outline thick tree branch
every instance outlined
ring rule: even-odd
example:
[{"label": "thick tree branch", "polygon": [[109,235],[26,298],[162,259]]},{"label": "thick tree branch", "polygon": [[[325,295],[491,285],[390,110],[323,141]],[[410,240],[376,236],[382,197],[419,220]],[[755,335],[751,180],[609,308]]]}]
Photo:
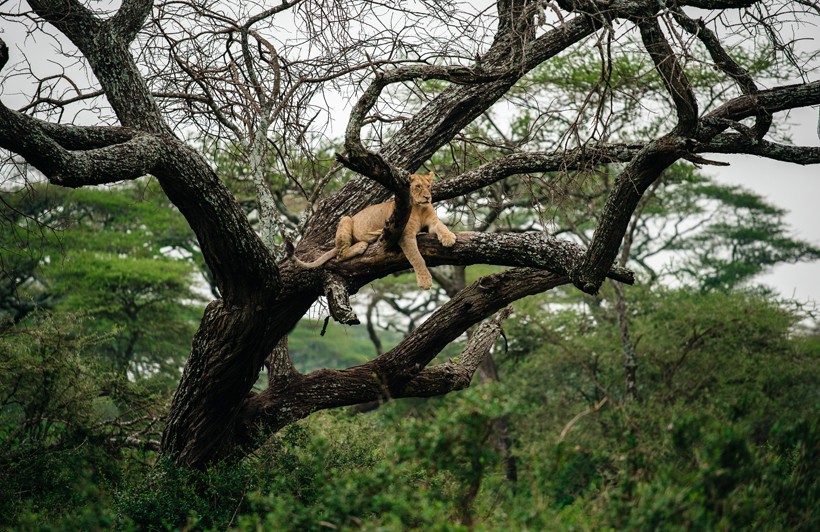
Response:
[{"label": "thick tree branch", "polygon": [[820,81],[782,86],[771,89],[737,97],[727,102],[705,115],[701,120],[697,136],[700,141],[707,142],[713,137],[731,126],[731,123],[755,116],[762,112],[770,114],[790,109],[812,106],[820,104]]},{"label": "thick tree branch", "polygon": [[551,273],[523,268],[516,268],[482,278],[460,292],[436,311],[396,347],[367,363],[344,370],[321,370],[295,378],[285,387],[266,390],[248,399],[240,414],[241,420],[237,427],[237,441],[250,443],[259,426],[271,431],[275,431],[292,422],[319,410],[356,404],[387,398],[409,397],[412,390],[424,392],[424,388],[411,384],[441,350],[471,326],[522,297],[545,291],[568,282],[566,277]]},{"label": "thick tree branch", "polygon": [[686,139],[669,136],[665,136],[649,144],[637,154],[618,176],[605,204],[593,237],[582,262],[570,274],[574,285],[582,291],[592,294],[597,292],[605,277],[610,265],[614,262],[632,215],[643,193],[660,175],[666,168],[690,151],[690,142]]},{"label": "thick tree branch", "polygon": [[[491,264],[505,266],[517,266],[537,268],[565,276],[575,269],[584,255],[584,250],[572,242],[561,240],[540,232],[518,233],[496,233],[462,232],[456,234],[456,243],[451,247],[442,246],[433,235],[418,235],[418,246],[428,266],[448,264],[466,265],[475,264]],[[351,291],[381,277],[409,268],[409,264],[402,252],[388,253],[379,246],[371,245],[364,254],[348,261],[339,262],[332,260],[322,268],[336,273],[347,279]],[[606,270],[605,275],[613,279],[629,284],[634,283],[634,275],[630,270],[609,264],[612,266]],[[311,274],[309,270],[303,277]]]},{"label": "thick tree branch", "polygon": [[128,48],[131,39],[136,32],[133,27],[142,23],[150,6],[141,0],[133,0],[126,3],[121,20],[126,22],[126,30],[119,30],[101,20],[76,0],[30,0],[30,4],[37,14],[54,26],[78,47],[88,61],[108,100],[122,125],[147,132],[171,134],[138,69]]},{"label": "thick tree branch", "polygon": [[[9,109],[0,104],[0,146],[19,154],[43,173],[54,184],[72,188],[135,179],[147,174],[156,175],[169,198],[183,213],[196,234],[206,260],[224,297],[234,300],[249,296],[253,299],[269,297],[279,289],[278,271],[272,257],[252,229],[246,217],[228,190],[205,161],[184,144],[162,135],[139,133],[122,128],[82,128],[51,124]],[[64,142],[75,149],[65,149],[54,137]],[[81,145],[87,139],[92,149]],[[123,141],[113,144],[106,144],[115,140]]]},{"label": "thick tree branch", "polygon": [[[0,146],[22,156],[45,175],[54,184],[74,188],[89,185],[96,185],[134,179],[152,172],[166,153],[164,141],[156,135],[145,134],[135,135],[131,132],[121,129],[106,134],[102,128],[82,128],[54,125],[12,110],[0,104]],[[52,137],[56,137],[77,150],[67,149]],[[80,146],[83,139],[90,145]],[[108,144],[116,140],[121,142]]]},{"label": "thick tree branch", "polygon": [[128,128],[109,126],[77,126],[66,124],[59,124],[38,120],[26,114],[27,120],[33,120],[36,128],[56,142],[62,147],[68,150],[87,150],[101,148],[127,142],[135,138],[141,132]]},{"label": "thick tree branch", "polygon": [[677,115],[677,123],[671,134],[685,136],[691,136],[697,124],[698,114],[698,106],[690,82],[672,49],[662,33],[657,17],[639,19],[637,23],[644,46],[652,59],[665,87],[673,102]]},{"label": "thick tree branch", "polygon": [[280,275],[273,256],[250,225],[247,217],[229,190],[206,161],[191,148],[181,142],[166,138],[168,155],[153,172],[168,197],[180,210],[197,236],[204,257],[216,281],[222,296],[232,304],[240,304],[252,307],[269,304],[281,288]]},{"label": "thick tree branch", "polygon": [[820,147],[791,146],[750,138],[746,135],[725,133],[717,136],[709,142],[698,146],[698,152],[754,155],[780,161],[803,165],[820,164]]},{"label": "thick tree branch", "polygon": [[502,333],[501,323],[511,314],[513,308],[507,307],[498,313],[494,319],[480,325],[472,334],[457,361],[452,360],[438,365],[426,368],[407,383],[402,391],[408,397],[428,397],[441,395],[466,388],[470,385],[473,375],[489,354],[492,347]]},{"label": "thick tree branch", "polygon": [[[134,62],[124,38],[75,0],[44,1],[32,0],[31,4],[37,13],[60,30],[79,47],[89,62],[121,122],[141,135],[119,128],[103,134],[101,129],[85,129],[45,124],[30,117],[0,107],[0,119],[7,127],[1,132],[3,145],[25,157],[48,176],[52,182],[66,186],[79,186],[134,178],[149,173],[155,175],[169,198],[181,211],[196,234],[205,258],[223,296],[229,301],[255,305],[260,299],[267,302],[280,288],[278,271],[272,256],[256,234],[230,192],[203,158],[174,136],[167,127]],[[126,141],[87,151],[80,143],[84,135],[97,143],[134,134]],[[121,15],[138,18],[144,15],[147,4],[131,1]],[[66,141],[73,149],[67,151],[55,139]]]},{"label": "thick tree branch", "polygon": [[124,0],[120,8],[115,15],[108,20],[107,24],[124,42],[129,43],[133,41],[139,31],[143,26],[153,6],[153,0]]}]

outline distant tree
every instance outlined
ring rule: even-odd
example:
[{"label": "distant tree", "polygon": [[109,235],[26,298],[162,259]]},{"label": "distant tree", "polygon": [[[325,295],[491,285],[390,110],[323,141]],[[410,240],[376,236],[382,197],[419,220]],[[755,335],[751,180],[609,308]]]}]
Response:
[{"label": "distant tree", "polygon": [[511,339],[505,379],[517,402],[510,415],[517,429],[520,464],[530,464],[533,486],[527,491],[545,498],[558,508],[579,502],[579,515],[596,525],[607,521],[617,528],[667,527],[682,521],[695,528],[779,528],[813,530],[820,514],[804,501],[816,499],[817,420],[815,399],[820,361],[817,333],[805,327],[807,313],[793,305],[785,305],[749,291],[724,292],[658,286],[630,290],[631,329],[641,347],[641,377],[638,381],[641,404],[623,404],[623,372],[617,350],[620,341],[618,327],[576,305],[543,313],[543,295],[516,304],[516,318],[504,325]]},{"label": "distant tree", "polygon": [[[632,217],[618,257],[618,265],[634,267],[644,285],[651,286],[671,282],[695,288],[703,292],[734,290],[750,286],[756,276],[779,264],[820,259],[820,249],[807,242],[792,237],[783,219],[784,211],[777,208],[755,193],[738,187],[722,185],[689,165],[675,164],[666,169],[643,196]],[[611,289],[603,290],[593,298],[583,298],[593,314],[618,328],[623,349],[625,385],[628,398],[637,399],[637,376],[640,354],[630,330],[631,313],[628,294],[619,283],[612,283]],[[564,208],[556,220],[586,243],[591,237],[588,220],[595,220],[601,203],[610,191],[610,183],[606,180],[587,183],[579,192],[582,199],[571,203],[576,209]]]},{"label": "distant tree", "polygon": [[[58,187],[35,185],[17,192],[0,193],[10,231],[3,234],[0,255],[6,273],[0,317],[18,323],[36,309],[91,318],[79,321],[88,335],[103,335],[107,340],[95,343],[94,351],[100,355],[99,363],[119,375],[145,375],[162,370],[176,377],[176,366],[182,363],[190,348],[189,340],[203,303],[195,288],[196,261],[202,259],[193,236],[183,218],[150,183],[139,183],[140,187],[130,184],[109,190],[82,189],[74,191]],[[29,226],[38,227],[41,239],[28,234]]]},{"label": "distant tree", "polygon": [[[389,397],[440,395],[465,386],[499,331],[497,322],[478,328],[460,361],[427,367],[438,352],[464,331],[519,298],[570,283],[586,293],[597,293],[606,277],[632,283],[632,273],[614,263],[640,197],[670,165],[682,159],[705,164],[704,153],[745,153],[803,164],[820,162],[820,150],[773,142],[766,138],[776,112],[820,103],[820,82],[803,82],[764,90],[730,54],[732,34],[791,53],[779,37],[783,18],[815,19],[818,5],[814,1],[784,4],[743,0],[686,0],[664,7],[653,1],[560,1],[555,5],[526,0],[498,1],[495,10],[449,1],[425,1],[395,9],[381,3],[292,1],[266,8],[255,3],[208,4],[127,0],[113,13],[94,11],[77,0],[29,1],[30,9],[13,7],[3,18],[30,24],[26,50],[52,32],[55,44],[94,73],[90,87],[66,69],[53,76],[40,76],[13,51],[0,44],[0,67],[31,82],[30,100],[17,111],[0,105],[0,145],[39,170],[51,184],[74,188],[131,180],[151,173],[191,226],[221,298],[207,305],[168,416],[162,441],[163,452],[177,463],[200,467],[224,457],[246,453],[257,444],[260,431],[273,431],[319,410]],[[331,314],[340,322],[355,323],[348,296],[373,280],[408,267],[403,255],[393,252],[408,213],[408,176],[507,94],[530,71],[578,45],[599,51],[607,66],[621,47],[637,46],[653,63],[642,75],[663,86],[666,95],[657,110],[666,120],[657,132],[641,132],[628,143],[608,137],[605,130],[572,121],[564,145],[550,151],[526,151],[526,144],[441,182],[433,190],[435,202],[455,198],[521,174],[573,170],[620,162],[586,249],[543,232],[461,233],[454,248],[443,248],[431,237],[418,238],[428,265],[488,263],[515,267],[482,278],[460,291],[394,348],[366,363],[340,371],[321,370],[304,375],[295,372],[287,351],[286,334],[315,300],[326,294]],[[306,272],[289,259],[288,233],[263,169],[270,153],[275,153],[282,173],[301,186],[307,223],[299,225],[298,255],[311,258],[330,246],[339,217],[394,194],[397,208],[381,243],[354,260]],[[323,139],[313,127],[334,87],[355,98],[337,161],[357,174],[336,190],[324,187],[338,175],[333,168],[316,181],[293,175],[290,160],[311,154]],[[192,131],[235,147],[247,162],[256,185],[258,230],[207,160],[180,137]],[[704,62],[717,69],[723,92],[695,93],[687,71]],[[608,82],[613,74],[605,68],[591,92],[600,95],[602,114],[621,115],[620,95]],[[423,105],[398,105],[381,94],[409,84],[423,93]],[[96,119],[92,126],[71,111],[71,103],[112,112],[117,124]],[[266,359],[270,368],[267,390],[251,390]]]}]

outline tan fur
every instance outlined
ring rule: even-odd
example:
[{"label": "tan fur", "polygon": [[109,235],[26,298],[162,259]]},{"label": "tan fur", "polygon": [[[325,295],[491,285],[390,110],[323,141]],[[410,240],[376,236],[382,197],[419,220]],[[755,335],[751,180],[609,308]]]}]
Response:
[{"label": "tan fur", "polygon": [[[456,237],[438,218],[431,203],[431,185],[435,174],[431,172],[426,175],[414,174],[410,176],[410,189],[412,205],[410,216],[400,239],[399,245],[415,271],[419,288],[426,289],[431,288],[432,278],[418,249],[416,235],[425,229],[431,234],[435,234],[442,245],[449,247],[454,245]],[[348,260],[364,253],[369,244],[377,241],[395,208],[393,200],[370,206],[357,213],[352,217],[346,216],[342,218],[338,225],[335,237],[335,247],[312,262],[306,263],[294,256],[297,263],[304,268],[318,268],[335,257],[340,261]]]}]

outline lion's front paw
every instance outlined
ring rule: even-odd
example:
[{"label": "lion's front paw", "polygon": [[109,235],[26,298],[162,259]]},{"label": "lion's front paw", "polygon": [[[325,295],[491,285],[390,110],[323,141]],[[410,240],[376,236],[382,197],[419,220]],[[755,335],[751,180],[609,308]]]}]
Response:
[{"label": "lion's front paw", "polygon": [[443,246],[447,247],[451,247],[455,244],[456,240],[456,236],[451,232],[445,233],[439,233],[439,240]]},{"label": "lion's front paw", "polygon": [[429,272],[425,272],[417,274],[417,283],[420,288],[424,290],[429,290],[432,285],[432,280],[431,276]]}]

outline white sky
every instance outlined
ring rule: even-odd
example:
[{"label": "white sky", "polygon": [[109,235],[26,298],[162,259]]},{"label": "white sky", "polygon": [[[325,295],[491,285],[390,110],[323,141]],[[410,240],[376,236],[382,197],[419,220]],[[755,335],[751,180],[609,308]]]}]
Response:
[{"label": "white sky", "polygon": [[[789,211],[785,218],[794,236],[820,247],[820,165],[803,166],[775,161],[759,157],[741,155],[723,156],[712,155],[707,158],[730,162],[730,167],[715,167],[707,172],[716,177],[719,182],[726,184],[739,185],[752,190],[763,196],[776,206]],[[776,289],[781,296],[795,299],[800,302],[820,302],[820,262],[778,266],[771,272],[760,277],[760,281]],[[794,110],[790,116],[795,125],[791,129],[794,145],[811,146],[820,146],[818,135],[818,107]]]}]

